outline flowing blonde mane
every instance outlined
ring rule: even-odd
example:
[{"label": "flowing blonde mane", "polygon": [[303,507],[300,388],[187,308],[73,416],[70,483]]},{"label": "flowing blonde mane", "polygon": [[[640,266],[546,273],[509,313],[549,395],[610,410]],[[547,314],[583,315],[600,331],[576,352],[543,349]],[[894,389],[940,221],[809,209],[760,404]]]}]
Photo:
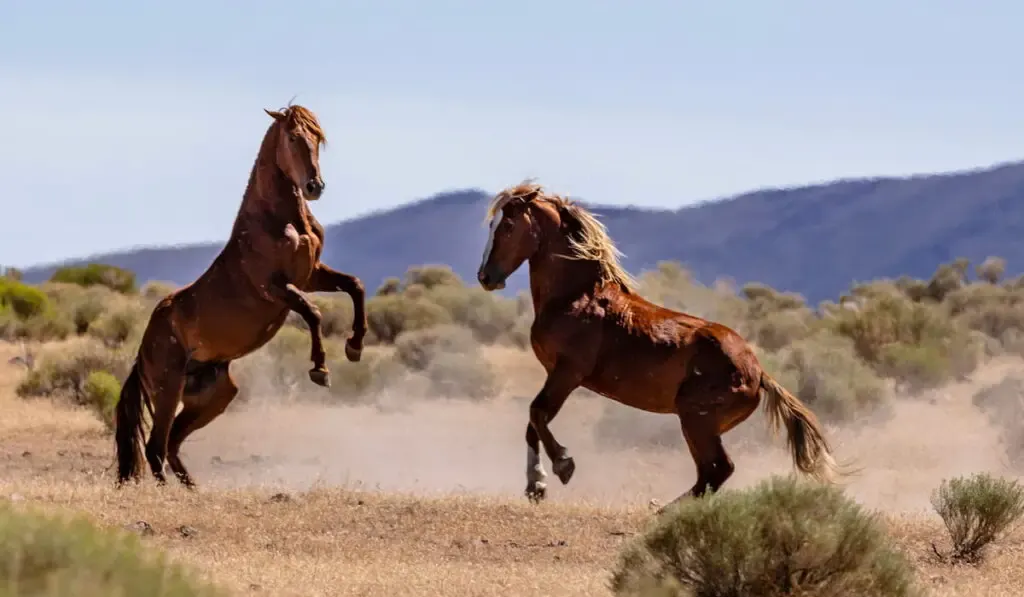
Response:
[{"label": "flowing blonde mane", "polygon": [[289,124],[299,126],[304,129],[314,137],[314,141],[320,145],[326,145],[327,139],[316,115],[309,109],[297,104],[290,104],[284,108],[280,112],[285,115]]},{"label": "flowing blonde mane", "polygon": [[497,194],[489,204],[485,223],[498,216],[507,204],[518,199],[533,201],[544,201],[556,207],[563,218],[568,217],[579,225],[580,232],[567,240],[573,253],[565,258],[581,260],[595,261],[600,265],[602,281],[619,283],[626,292],[636,293],[636,281],[621,265],[619,259],[623,255],[612,241],[604,224],[599,221],[595,215],[566,197],[545,191],[542,185],[529,181],[525,181],[519,184],[509,187]]}]

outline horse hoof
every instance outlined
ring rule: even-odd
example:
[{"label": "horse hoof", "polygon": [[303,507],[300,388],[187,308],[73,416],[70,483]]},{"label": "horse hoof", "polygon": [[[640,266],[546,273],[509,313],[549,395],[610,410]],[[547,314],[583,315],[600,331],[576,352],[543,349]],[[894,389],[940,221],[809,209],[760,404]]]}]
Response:
[{"label": "horse hoof", "polygon": [[322,369],[311,369],[309,372],[309,377],[313,383],[326,388],[330,388],[331,384],[329,371]]},{"label": "horse hoof", "polygon": [[361,358],[362,348],[357,348],[353,346],[348,342],[346,342],[345,347],[345,352],[346,356],[350,362],[358,362]]},{"label": "horse hoof", "polygon": [[572,457],[566,457],[551,464],[554,472],[562,483],[564,485],[568,483],[572,477],[575,471],[575,464]]},{"label": "horse hoof", "polygon": [[538,504],[546,498],[546,485],[543,483],[536,483],[526,488],[525,495],[531,503]]}]

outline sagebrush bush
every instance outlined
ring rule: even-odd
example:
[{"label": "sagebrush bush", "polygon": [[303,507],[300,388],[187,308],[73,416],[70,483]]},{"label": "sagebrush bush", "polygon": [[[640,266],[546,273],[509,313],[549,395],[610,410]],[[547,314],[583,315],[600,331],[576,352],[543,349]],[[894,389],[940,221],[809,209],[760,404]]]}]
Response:
[{"label": "sagebrush bush", "polygon": [[67,396],[80,405],[88,403],[85,394],[85,384],[91,373],[98,371],[109,372],[120,384],[126,378],[135,354],[124,351],[113,350],[92,339],[83,338],[74,343],[49,348],[40,354],[39,362],[19,384],[15,391],[21,397],[44,396]]},{"label": "sagebrush bush", "polygon": [[1024,489],[1015,481],[994,477],[988,474],[975,474],[968,478],[959,477],[943,481],[938,489],[933,492],[931,499],[932,506],[942,519],[949,533],[952,543],[952,550],[947,554],[939,554],[956,562],[976,563],[982,559],[986,547],[1003,534],[1024,516]]},{"label": "sagebrush bush", "polygon": [[50,308],[49,300],[45,293],[35,287],[7,277],[0,277],[0,310],[8,309],[21,319],[25,319],[42,314]]},{"label": "sagebrush bush", "polygon": [[438,325],[451,322],[451,316],[440,306],[422,297],[409,297],[403,293],[372,297],[367,302],[367,318],[369,330],[375,339],[386,344],[392,344],[401,332],[428,328]]},{"label": "sagebrush bush", "polygon": [[939,306],[929,303],[915,302],[907,297],[878,292],[870,296],[856,298],[856,308],[838,309],[830,320],[834,332],[851,339],[859,356],[881,374],[906,383],[916,389],[935,386],[970,372],[976,366],[979,347],[967,328],[957,323]]},{"label": "sagebrush bush", "polygon": [[102,285],[121,293],[127,294],[136,292],[136,278],[133,272],[112,265],[92,263],[85,266],[70,266],[58,268],[50,278],[50,282],[60,282],[87,286]]},{"label": "sagebrush bush", "polygon": [[84,383],[82,392],[84,402],[89,405],[98,418],[112,431],[114,427],[114,411],[119,398],[121,384],[117,378],[107,371],[97,370],[89,373]]},{"label": "sagebrush bush", "polygon": [[445,354],[467,355],[471,353],[478,345],[471,331],[463,327],[451,324],[445,324],[426,329],[412,330],[401,333],[395,340],[395,357],[406,367],[413,370],[425,370],[438,355]]},{"label": "sagebrush bush", "polygon": [[194,574],[163,555],[146,548],[137,537],[124,532],[100,529],[82,516],[69,519],[48,516],[15,508],[0,502],[0,597],[100,597],[144,595],[167,597],[213,597],[228,594],[201,580]]},{"label": "sagebrush bush", "polygon": [[633,597],[653,595],[703,597],[772,597],[813,595],[817,597],[892,597],[916,595],[913,567],[892,544],[877,516],[866,511],[835,487],[775,476],[746,491],[726,490],[698,499],[686,499],[666,509],[665,513],[636,541],[622,552],[610,584],[615,595]]},{"label": "sagebrush bush", "polygon": [[873,369],[858,358],[851,341],[846,338],[825,334],[817,334],[794,343],[778,353],[762,359],[762,366],[815,411],[822,420],[847,421],[887,406],[889,391],[884,382]]}]

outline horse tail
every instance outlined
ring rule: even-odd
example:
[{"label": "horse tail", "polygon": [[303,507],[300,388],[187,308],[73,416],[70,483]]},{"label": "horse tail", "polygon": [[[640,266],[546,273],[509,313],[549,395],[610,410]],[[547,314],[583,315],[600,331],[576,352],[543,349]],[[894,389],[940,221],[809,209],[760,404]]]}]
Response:
[{"label": "horse tail", "polygon": [[772,433],[777,433],[780,426],[785,425],[788,437],[788,444],[794,464],[801,472],[825,483],[835,483],[837,477],[842,475],[832,455],[830,446],[824,435],[816,416],[810,409],[766,372],[762,372],[760,385],[760,389],[764,391],[766,398],[764,407]]},{"label": "horse tail", "polygon": [[140,378],[142,364],[141,355],[139,355],[123,385],[115,410],[115,437],[118,466],[118,485],[122,484],[131,479],[137,479],[140,475],[142,464],[142,449],[144,438],[143,403],[152,414],[152,406]]}]

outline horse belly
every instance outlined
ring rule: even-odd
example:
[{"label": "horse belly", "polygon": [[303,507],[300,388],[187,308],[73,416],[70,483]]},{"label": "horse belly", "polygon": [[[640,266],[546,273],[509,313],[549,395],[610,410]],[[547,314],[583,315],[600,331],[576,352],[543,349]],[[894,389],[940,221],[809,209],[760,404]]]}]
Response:
[{"label": "horse belly", "polygon": [[622,357],[614,361],[601,363],[590,376],[584,379],[583,386],[592,391],[622,404],[650,412],[659,413],[674,413],[676,392],[682,379],[682,371],[670,360],[651,359],[641,353]]}]

